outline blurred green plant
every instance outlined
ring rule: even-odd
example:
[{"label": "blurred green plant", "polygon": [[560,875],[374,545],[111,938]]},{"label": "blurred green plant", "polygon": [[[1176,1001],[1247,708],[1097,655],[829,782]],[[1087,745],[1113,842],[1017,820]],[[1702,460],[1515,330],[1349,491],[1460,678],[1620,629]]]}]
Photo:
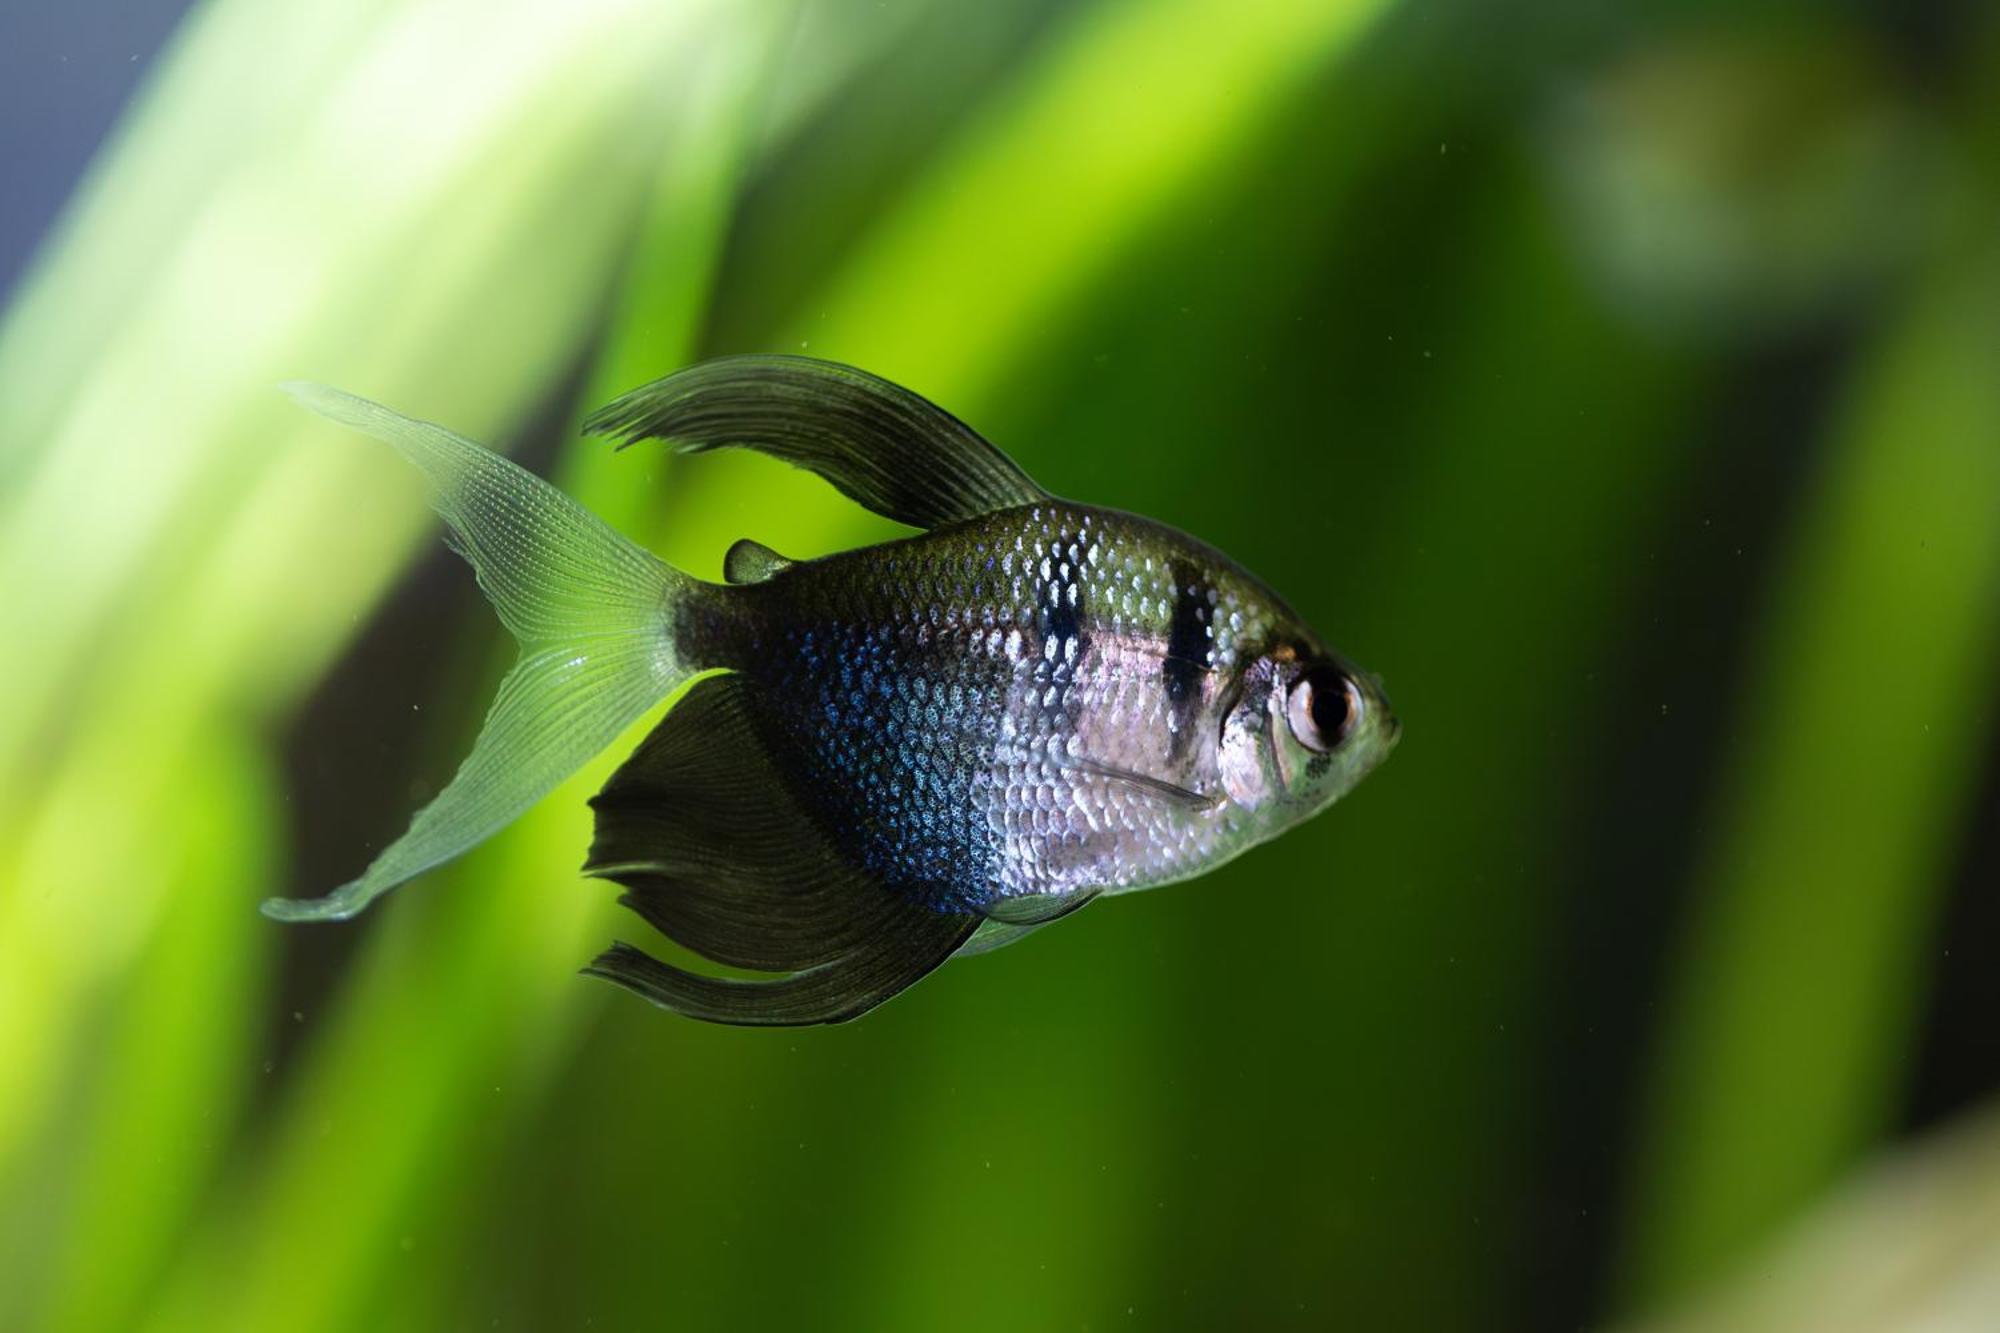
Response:
[{"label": "blurred green plant", "polygon": [[1712,30],[1649,46],[1565,91],[1546,122],[1546,143],[1569,208],[1578,245],[1627,317],[1670,336],[1759,342],[1838,315],[1885,287],[1933,243],[1949,176],[1933,118],[1898,89],[1885,52],[1853,28],[1831,19],[1821,25],[1738,32]]},{"label": "blurred green plant", "polygon": [[1771,1243],[1757,1246],[1737,1277],[1695,1300],[1681,1313],[1633,1326],[1632,1333],[1785,1333],[1802,1329],[1833,1333],[1978,1333],[1992,1326],[1993,1311],[2000,1306],[2000,1123],[1988,1109],[1873,1164]]},{"label": "blurred green plant", "polygon": [[1976,224],[1971,242],[1949,252],[1872,355],[1800,515],[1764,612],[1755,673],[1737,710],[1731,769],[1715,797],[1711,839],[1696,870],[1697,901],[1658,1065],[1647,1175],[1640,1193],[1635,1282],[1641,1300],[1690,1289],[1826,1188],[1876,1140],[1895,1111],[1926,986],[1924,959],[1971,807],[1978,766],[1993,723],[1991,684],[2000,635],[2000,379],[1988,372],[2000,356],[2000,256]]},{"label": "blurred green plant", "polygon": [[[544,397],[579,354],[663,160],[680,213],[714,212],[715,139],[717,110],[744,101],[785,9],[587,4],[496,18],[466,4],[424,3],[356,11],[340,32],[226,2],[200,11],[13,313],[0,349],[9,438],[38,442],[7,494],[1,562],[25,593],[4,608],[8,632],[38,645],[11,678],[0,724],[0,989],[0,1169],[22,1245],[9,1247],[0,1304],[44,1309],[52,1327],[128,1327],[142,1307],[173,1324],[176,1302],[153,1303],[166,1257],[180,1250],[192,1324],[225,1324],[211,1265],[236,1274],[215,1197],[269,1191],[325,1225],[320,1253],[369,1255],[371,1236],[328,1217],[324,1195],[340,1196],[355,1228],[388,1202],[397,1144],[363,1144],[365,1164],[312,1154],[305,1170],[231,1173],[271,990],[263,978],[276,938],[241,926],[226,906],[283,875],[270,837],[285,827],[269,735],[393,576],[425,522],[420,492],[351,442],[321,438],[271,393],[286,373],[339,380],[488,435]],[[417,1044],[404,1024],[379,1019],[366,1060],[388,1070],[400,1039],[420,1079],[395,1086],[402,1119],[424,1106],[423,1078],[442,1088],[492,1054],[467,1031]],[[354,1280],[332,1261],[299,1268],[275,1260],[254,1270],[283,1291],[237,1290],[249,1326],[288,1322],[306,1272],[328,1281],[323,1317],[337,1324]],[[65,1178],[37,1160],[40,1142],[90,1126]],[[496,904],[487,932],[524,930],[523,918]],[[691,327],[701,292],[683,283],[678,322]],[[498,965],[468,940],[456,968]],[[148,981],[196,979],[161,998]]]}]

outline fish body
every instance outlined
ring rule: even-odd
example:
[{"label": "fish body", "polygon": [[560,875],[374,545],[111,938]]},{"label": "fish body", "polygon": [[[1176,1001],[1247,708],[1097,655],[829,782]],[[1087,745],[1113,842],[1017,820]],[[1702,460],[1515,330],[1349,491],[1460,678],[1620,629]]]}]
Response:
[{"label": "fish body", "polygon": [[1168,527],[1136,516],[1053,500],[1004,510],[917,537],[786,567],[678,620],[682,654],[740,673],[755,697],[765,744],[787,755],[797,798],[838,834],[846,852],[889,887],[938,909],[984,911],[1000,900],[1146,888],[1200,873],[1276,830],[1264,807],[1230,799],[1222,769],[1222,720],[1241,684],[1237,664],[1285,641],[1303,654],[1322,651],[1285,635],[1290,613],[1234,562]]},{"label": "fish body", "polygon": [[[949,956],[1004,944],[1103,895],[1150,887],[1198,875],[1332,803],[1389,753],[1400,730],[1375,681],[1330,650],[1276,594],[1222,553],[1160,522],[1050,497],[969,428],[922,399],[858,371],[800,357],[751,357],[706,363],[628,395],[593,418],[592,427],[633,440],[662,437],[688,450],[743,444],[814,469],[865,505],[926,530],[906,539],[796,562],[746,539],[730,551],[721,585],[678,574],[604,530],[604,550],[532,549],[541,522],[583,524],[548,487],[491,454],[461,460],[494,512],[482,518],[441,483],[441,508],[523,645],[524,674],[545,631],[555,678],[546,701],[517,704],[545,750],[550,714],[585,723],[571,748],[628,724],[631,707],[707,671],[594,801],[599,827],[586,871],[624,884],[627,904],[669,936],[718,962],[788,974],[769,981],[725,980],[682,970],[619,944],[588,969],[684,1014],[726,1022],[784,1024],[848,1019],[889,997]],[[534,613],[573,616],[612,603],[585,627],[520,625]],[[344,893],[351,908],[389,887],[374,867]],[[559,679],[570,660],[619,683],[579,689]],[[483,819],[512,816],[491,795],[467,804]],[[316,902],[284,901],[273,914],[311,919]],[[457,784],[480,781],[479,746]],[[485,836],[449,809],[438,823]],[[526,529],[528,550],[508,550],[508,529]],[[553,565],[572,586],[536,588]]]}]

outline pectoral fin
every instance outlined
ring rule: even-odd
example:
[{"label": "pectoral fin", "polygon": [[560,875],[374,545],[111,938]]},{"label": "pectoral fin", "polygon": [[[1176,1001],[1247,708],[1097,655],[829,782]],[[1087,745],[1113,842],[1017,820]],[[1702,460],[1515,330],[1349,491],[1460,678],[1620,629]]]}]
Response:
[{"label": "pectoral fin", "polygon": [[1219,803],[1220,796],[1201,793],[1168,780],[1085,758],[1074,758],[1066,762],[1068,767],[1095,775],[1157,799],[1193,810],[1211,809]]},{"label": "pectoral fin", "polygon": [[1049,498],[1011,460],[960,420],[929,401],[886,380],[845,365],[797,356],[755,355],[722,358],[698,364],[627,393],[589,417],[587,432],[620,437],[626,445],[648,437],[671,441],[684,453],[733,446],[755,449],[817,473],[858,503],[896,521],[927,528]]},{"label": "pectoral fin", "polygon": [[1040,924],[1015,925],[989,919],[981,923],[975,932],[955,953],[953,958],[968,958],[996,951],[1020,940],[1040,929]]},{"label": "pectoral fin", "polygon": [[1084,907],[1102,891],[1097,886],[1061,894],[1028,894],[1002,898],[982,908],[981,913],[988,921],[1015,926],[1039,926],[1062,918]]}]

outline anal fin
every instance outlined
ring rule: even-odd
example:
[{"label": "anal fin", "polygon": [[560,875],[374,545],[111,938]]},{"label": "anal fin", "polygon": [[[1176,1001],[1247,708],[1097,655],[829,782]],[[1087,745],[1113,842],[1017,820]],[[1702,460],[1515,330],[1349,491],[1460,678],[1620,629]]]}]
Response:
[{"label": "anal fin", "polygon": [[585,974],[609,980],[661,1006],[693,1019],[740,1026],[794,1026],[841,1023],[860,1016],[908,987],[950,957],[977,929],[977,917],[944,915],[916,908],[892,929],[880,931],[855,950],[830,963],[775,980],[743,980],[706,976],[669,965],[624,942],[616,943],[584,969]]},{"label": "anal fin", "polygon": [[697,682],[592,802],[598,826],[585,872],[623,884],[622,902],[675,941],[721,964],[793,975],[770,980],[734,980],[700,975],[660,962],[621,942],[585,969],[677,1012],[707,1021],[766,1026],[841,1022],[860,1015],[907,987],[944,961],[979,927],[977,915],[941,913],[896,894],[849,864],[818,824],[793,800],[754,723],[753,704],[740,677],[720,674]]}]

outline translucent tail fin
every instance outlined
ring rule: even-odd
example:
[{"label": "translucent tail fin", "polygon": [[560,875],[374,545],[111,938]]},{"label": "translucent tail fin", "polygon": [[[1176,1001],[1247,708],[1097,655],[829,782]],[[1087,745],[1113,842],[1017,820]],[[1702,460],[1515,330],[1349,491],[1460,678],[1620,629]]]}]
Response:
[{"label": "translucent tail fin", "polygon": [[667,626],[676,599],[696,582],[635,545],[555,488],[496,453],[436,426],[406,418],[369,401],[317,384],[284,386],[302,405],[386,442],[426,474],[433,503],[450,528],[449,544],[472,564],[478,581],[521,646],[520,659],[505,680],[469,756],[449,783],[360,877],[317,899],[270,899],[261,906],[265,915],[286,922],[350,918],[391,888],[465,852],[510,823],[598,752],[691,672],[675,656]]}]

